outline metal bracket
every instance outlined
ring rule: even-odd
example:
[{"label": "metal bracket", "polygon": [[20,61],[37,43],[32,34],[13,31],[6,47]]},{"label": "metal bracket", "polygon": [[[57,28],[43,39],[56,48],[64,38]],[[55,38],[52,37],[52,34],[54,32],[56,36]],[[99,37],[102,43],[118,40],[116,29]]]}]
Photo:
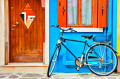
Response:
[{"label": "metal bracket", "polygon": [[106,0],[106,8],[108,8],[108,4],[110,4],[108,2],[110,1]]},{"label": "metal bracket", "polygon": [[65,9],[63,5],[63,14],[64,16]]},{"label": "metal bracket", "polygon": [[102,17],[103,15],[103,11],[104,9],[102,5],[102,7]]},{"label": "metal bracket", "polygon": [[59,1],[59,6],[61,6],[61,1]]}]

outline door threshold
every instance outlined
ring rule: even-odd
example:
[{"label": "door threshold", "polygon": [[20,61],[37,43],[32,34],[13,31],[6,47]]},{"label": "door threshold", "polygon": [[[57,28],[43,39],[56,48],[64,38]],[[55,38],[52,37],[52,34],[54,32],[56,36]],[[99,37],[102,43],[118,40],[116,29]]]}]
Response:
[{"label": "door threshold", "polygon": [[42,66],[40,67],[49,66],[47,64],[41,63],[9,63],[6,65],[3,66],[17,67],[21,67],[21,66],[25,67],[25,66],[29,67],[33,66],[31,67],[35,66],[34,67]]}]

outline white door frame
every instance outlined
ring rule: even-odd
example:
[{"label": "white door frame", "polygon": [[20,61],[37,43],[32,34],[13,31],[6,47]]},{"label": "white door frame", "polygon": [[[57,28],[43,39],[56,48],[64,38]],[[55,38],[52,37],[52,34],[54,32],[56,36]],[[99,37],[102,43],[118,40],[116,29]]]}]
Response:
[{"label": "white door frame", "polygon": [[[8,1],[9,0],[0,0],[0,66],[6,66],[7,65],[8,67],[9,63],[9,11],[8,6],[9,8]],[[49,0],[45,0],[45,47],[44,58],[43,56],[44,60],[43,58],[44,61],[45,67],[47,64],[48,66],[49,60]],[[28,66],[31,64],[29,63],[27,64],[26,65],[26,66]],[[32,65],[32,64],[31,62],[32,67],[33,66],[34,66],[38,64]],[[38,65],[39,66],[44,66],[44,65]],[[24,64],[25,67],[25,65],[23,62],[22,65]],[[14,65],[15,67],[15,64]]]}]

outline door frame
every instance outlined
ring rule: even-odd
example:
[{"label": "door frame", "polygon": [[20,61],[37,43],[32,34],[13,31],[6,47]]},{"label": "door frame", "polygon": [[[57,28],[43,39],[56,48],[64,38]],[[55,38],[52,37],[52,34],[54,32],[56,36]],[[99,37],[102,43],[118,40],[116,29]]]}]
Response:
[{"label": "door frame", "polygon": [[[3,66],[10,66],[8,65],[13,66],[18,66],[17,64],[18,64],[17,62],[15,65],[15,63],[13,64],[9,62],[9,52],[10,54],[9,47],[9,32],[10,34],[9,29],[9,0],[0,0],[0,5],[1,3],[0,8],[0,12],[1,10],[0,15],[1,18],[0,22],[1,20],[0,24],[3,26],[1,28],[0,26],[1,36],[2,34],[1,39],[0,46],[1,44],[0,51],[1,49],[0,58],[0,65]],[[38,64],[38,65],[34,63],[35,64],[31,63],[26,63],[28,64],[24,63],[22,63],[20,64],[19,62],[19,67],[20,66],[47,66],[49,63],[49,0],[45,0],[45,4],[46,2],[45,7],[45,42],[46,40],[45,44],[42,45],[44,46],[43,49],[44,47],[43,52],[43,62]]]}]

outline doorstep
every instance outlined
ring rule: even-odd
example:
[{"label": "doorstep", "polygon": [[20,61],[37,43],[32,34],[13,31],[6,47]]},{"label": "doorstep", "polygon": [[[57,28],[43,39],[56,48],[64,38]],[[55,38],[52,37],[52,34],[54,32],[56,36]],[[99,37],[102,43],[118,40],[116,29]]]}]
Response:
[{"label": "doorstep", "polygon": [[22,67],[11,67],[3,66],[5,67],[0,67],[0,73],[46,73],[48,68],[47,66],[41,67],[43,66],[37,67],[29,67],[31,66],[27,67],[28,66]]},{"label": "doorstep", "polygon": [[14,67],[24,67],[26,66],[29,67],[27,66],[34,67],[32,66],[36,67],[43,66],[41,67],[45,66],[49,66],[47,64],[41,63],[9,63],[6,65],[3,66]]},{"label": "doorstep", "polygon": [[6,65],[4,65],[0,67],[0,72],[9,72],[13,73],[13,72],[17,73],[22,72],[20,73],[26,72],[26,73],[30,72],[33,73],[37,73],[41,72],[42,73],[46,73],[48,68],[48,65],[47,65],[43,63],[9,63]]}]

